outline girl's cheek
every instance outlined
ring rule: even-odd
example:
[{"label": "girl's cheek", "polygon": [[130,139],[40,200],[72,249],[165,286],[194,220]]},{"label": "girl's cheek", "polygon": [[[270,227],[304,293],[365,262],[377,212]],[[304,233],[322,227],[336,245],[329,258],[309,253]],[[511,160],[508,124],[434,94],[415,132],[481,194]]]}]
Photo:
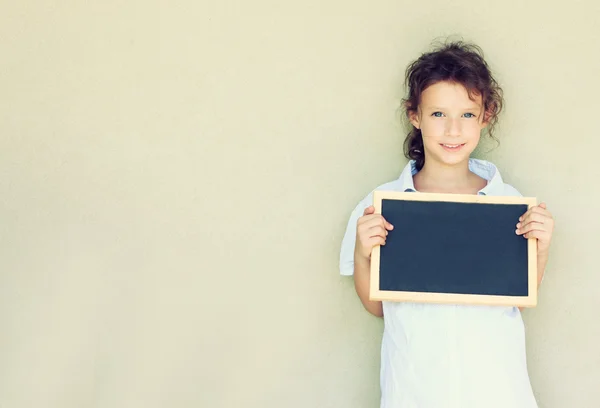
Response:
[{"label": "girl's cheek", "polygon": [[444,125],[442,121],[423,121],[421,129],[424,137],[439,137],[444,135]]},{"label": "girl's cheek", "polygon": [[470,133],[471,134],[475,136],[478,136],[482,130],[479,124],[476,123],[472,124],[464,129]]}]

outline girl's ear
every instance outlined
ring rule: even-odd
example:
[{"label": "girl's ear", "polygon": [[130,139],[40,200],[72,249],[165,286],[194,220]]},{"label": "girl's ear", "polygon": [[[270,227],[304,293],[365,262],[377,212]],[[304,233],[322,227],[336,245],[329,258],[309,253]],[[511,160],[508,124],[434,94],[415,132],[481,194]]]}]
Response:
[{"label": "girl's ear", "polygon": [[417,110],[408,110],[408,116],[411,123],[416,129],[420,129],[420,125],[419,116]]},{"label": "girl's ear", "polygon": [[482,128],[483,128],[487,127],[491,120],[494,114],[495,108],[494,104],[493,106],[489,106],[488,109],[484,110],[483,118],[482,123]]},{"label": "girl's ear", "polygon": [[484,112],[482,121],[481,126],[482,129],[487,127],[489,123],[492,116],[492,112],[488,110]]}]

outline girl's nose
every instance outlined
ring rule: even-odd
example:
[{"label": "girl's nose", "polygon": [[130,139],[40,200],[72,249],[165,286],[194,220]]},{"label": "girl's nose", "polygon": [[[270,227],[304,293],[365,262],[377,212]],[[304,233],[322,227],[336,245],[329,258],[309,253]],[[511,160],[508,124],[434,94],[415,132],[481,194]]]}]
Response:
[{"label": "girl's nose", "polygon": [[458,119],[449,118],[446,122],[446,135],[449,136],[459,136],[460,134],[460,120]]}]

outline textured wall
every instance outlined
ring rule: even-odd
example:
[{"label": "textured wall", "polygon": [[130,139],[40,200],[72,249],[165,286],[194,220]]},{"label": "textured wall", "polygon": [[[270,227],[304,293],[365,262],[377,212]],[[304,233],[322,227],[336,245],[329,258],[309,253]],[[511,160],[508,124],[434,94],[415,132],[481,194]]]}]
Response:
[{"label": "textured wall", "polygon": [[260,0],[252,2],[150,1],[59,2],[27,0],[0,4],[0,404],[3,408],[162,407],[378,407],[379,344],[383,324],[363,310],[350,280],[337,275],[338,250],[347,219],[358,200],[379,184],[397,177],[406,162],[401,153],[403,136],[397,113],[405,65],[439,36],[457,34],[481,44],[505,91],[507,104],[498,133],[502,145],[489,153],[485,145],[478,154],[498,165],[508,183],[547,202],[557,221],[551,261],[536,309],[525,311],[530,374],[541,408],[596,407],[600,404],[600,336],[597,247],[600,219],[595,208],[600,195],[598,175],[600,69],[598,16],[600,3],[589,0],[551,5],[544,1],[479,3],[467,1],[377,2],[315,0],[293,3]]}]

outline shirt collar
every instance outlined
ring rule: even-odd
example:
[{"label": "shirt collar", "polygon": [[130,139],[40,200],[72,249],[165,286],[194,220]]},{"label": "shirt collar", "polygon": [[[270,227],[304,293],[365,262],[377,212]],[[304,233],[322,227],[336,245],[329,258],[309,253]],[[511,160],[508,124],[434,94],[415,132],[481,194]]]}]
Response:
[{"label": "shirt collar", "polygon": [[[502,185],[504,184],[499,171],[495,165],[488,161],[471,158],[469,160],[469,170],[488,181],[485,187],[478,191],[478,194],[483,195],[492,195],[496,192],[500,193]],[[410,160],[404,168],[398,180],[400,183],[401,190],[407,192],[416,192],[414,184],[413,177],[418,171],[416,168],[416,160]]]}]

